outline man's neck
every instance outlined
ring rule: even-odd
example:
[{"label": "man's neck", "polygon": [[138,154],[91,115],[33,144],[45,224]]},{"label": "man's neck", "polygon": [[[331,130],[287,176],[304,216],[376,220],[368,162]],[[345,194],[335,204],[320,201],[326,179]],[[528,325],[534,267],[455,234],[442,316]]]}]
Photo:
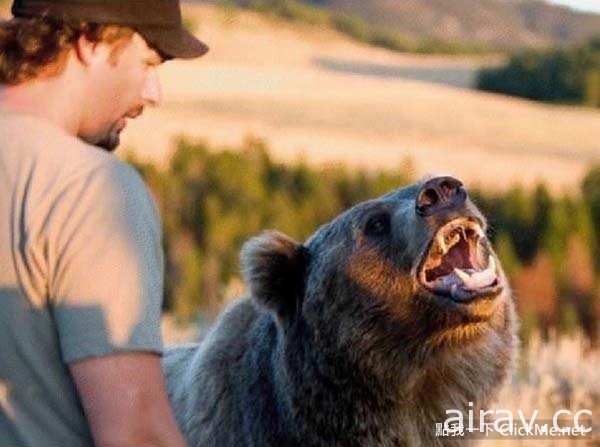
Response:
[{"label": "man's neck", "polygon": [[60,75],[49,78],[38,78],[26,81],[21,84],[14,86],[0,84],[0,109],[24,113],[46,120],[71,135],[76,136],[80,125],[83,98],[81,94],[82,90],[81,85],[74,81],[66,69]]}]

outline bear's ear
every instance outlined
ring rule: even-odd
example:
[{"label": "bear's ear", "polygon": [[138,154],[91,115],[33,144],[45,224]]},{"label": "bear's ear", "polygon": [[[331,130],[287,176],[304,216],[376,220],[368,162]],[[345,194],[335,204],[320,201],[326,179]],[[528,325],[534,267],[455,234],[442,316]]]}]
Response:
[{"label": "bear's ear", "polygon": [[304,246],[282,233],[274,231],[269,231],[248,241],[243,247],[241,253],[241,260],[245,278],[253,298],[266,307],[274,311],[281,316],[293,312],[298,301],[303,293],[306,262],[306,250]]}]

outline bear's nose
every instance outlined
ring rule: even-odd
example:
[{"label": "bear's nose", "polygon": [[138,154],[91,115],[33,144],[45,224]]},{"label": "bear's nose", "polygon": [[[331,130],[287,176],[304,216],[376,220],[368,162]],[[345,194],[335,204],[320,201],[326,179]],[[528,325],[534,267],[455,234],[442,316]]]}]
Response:
[{"label": "bear's nose", "polygon": [[467,194],[461,182],[453,177],[445,176],[433,178],[424,183],[417,195],[416,206],[416,210],[419,215],[428,216],[444,211],[452,210],[464,204]]}]

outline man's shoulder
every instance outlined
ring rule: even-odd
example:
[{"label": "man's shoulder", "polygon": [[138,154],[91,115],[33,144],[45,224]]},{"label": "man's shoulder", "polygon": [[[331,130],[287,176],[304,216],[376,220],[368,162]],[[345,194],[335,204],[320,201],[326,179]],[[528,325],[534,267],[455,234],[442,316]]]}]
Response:
[{"label": "man's shoulder", "polygon": [[36,171],[41,171],[53,183],[64,186],[81,181],[87,181],[91,178],[96,177],[108,176],[115,179],[119,183],[126,183],[133,187],[144,187],[136,171],[113,155],[78,138],[70,135],[45,120],[30,115],[1,112],[0,117],[0,134],[4,136],[0,146],[0,154],[6,158],[12,160],[15,165],[36,167]]},{"label": "man's shoulder", "polygon": [[48,159],[59,158],[67,162],[80,162],[97,163],[109,158],[108,154],[86,143],[80,139],[70,135],[50,122],[32,115],[15,112],[0,111],[0,129],[4,137],[1,145],[10,149],[18,149],[23,156],[30,156],[43,157]]}]

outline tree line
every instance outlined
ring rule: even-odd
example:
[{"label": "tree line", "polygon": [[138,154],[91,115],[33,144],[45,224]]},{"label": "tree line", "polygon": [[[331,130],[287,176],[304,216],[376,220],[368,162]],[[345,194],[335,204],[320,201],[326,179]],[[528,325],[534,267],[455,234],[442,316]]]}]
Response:
[{"label": "tree line", "polygon": [[480,71],[477,82],[477,87],[483,90],[517,96],[530,99],[551,102],[578,104],[583,104],[593,107],[600,107],[600,34],[586,43],[572,48],[559,48],[547,50],[522,50],[512,55],[505,66]]},{"label": "tree line", "polygon": [[[129,156],[153,191],[163,221],[166,262],[165,309],[184,319],[200,315],[210,320],[221,308],[228,297],[242,293],[238,257],[241,246],[247,239],[266,229],[277,229],[303,241],[319,226],[353,205],[414,181],[409,160],[392,171],[351,170],[342,166],[317,168],[300,161],[294,165],[276,163],[270,156],[268,145],[258,138],[247,138],[239,147],[215,148],[204,142],[180,139],[168,164],[163,170]],[[525,335],[537,328],[547,334],[553,327],[566,332],[582,327],[592,338],[598,334],[597,324],[600,318],[600,166],[591,167],[581,186],[580,195],[553,197],[542,183],[532,192],[516,186],[502,195],[492,195],[479,191],[470,191],[472,198],[489,219],[491,237],[512,283],[523,320],[522,329]]]}]

